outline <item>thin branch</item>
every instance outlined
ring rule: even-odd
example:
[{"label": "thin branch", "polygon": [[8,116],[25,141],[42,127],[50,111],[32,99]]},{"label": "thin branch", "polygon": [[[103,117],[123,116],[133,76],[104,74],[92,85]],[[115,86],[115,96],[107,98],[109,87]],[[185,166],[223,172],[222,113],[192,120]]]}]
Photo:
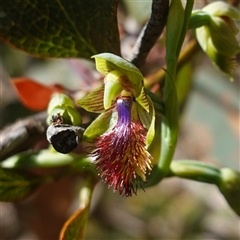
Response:
[{"label": "thin branch", "polygon": [[131,62],[140,68],[140,67],[144,65],[146,59],[149,52],[161,34],[166,24],[168,11],[169,7],[169,0],[153,0],[152,5],[152,9],[151,16],[148,22],[143,29],[133,49],[133,55],[131,58]]},{"label": "thin branch", "polygon": [[27,149],[33,146],[37,142],[41,139],[47,138],[45,136],[46,128],[47,130],[46,119],[47,115],[45,111],[32,116],[30,116],[24,119],[19,120],[13,124],[7,126],[0,131],[0,161],[16,153]]}]

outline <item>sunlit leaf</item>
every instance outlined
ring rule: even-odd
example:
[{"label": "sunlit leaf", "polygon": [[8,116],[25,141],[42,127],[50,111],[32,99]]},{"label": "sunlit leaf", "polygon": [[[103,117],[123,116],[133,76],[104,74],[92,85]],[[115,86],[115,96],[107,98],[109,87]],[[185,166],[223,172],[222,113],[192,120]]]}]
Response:
[{"label": "sunlit leaf", "polygon": [[0,201],[12,201],[19,200],[31,193],[39,184],[39,179],[37,179],[33,176],[21,173],[21,174],[16,172],[16,170],[4,169],[0,168]]},{"label": "sunlit leaf", "polygon": [[71,217],[65,224],[60,237],[60,240],[72,240],[76,239],[77,240],[84,239],[85,231],[85,226],[87,222],[88,218],[89,211],[85,208],[78,211],[73,215]]},{"label": "sunlit leaf", "polygon": [[80,202],[79,210],[74,213],[68,220],[64,225],[61,231],[59,240],[83,240],[85,236],[86,227],[89,214],[90,205],[92,194],[93,189],[95,184],[93,179],[89,179],[87,180],[86,181],[85,186],[82,187],[79,194]]},{"label": "sunlit leaf", "polygon": [[77,57],[89,58],[94,54],[109,51],[120,55],[120,50],[119,37],[117,25],[117,0],[106,0],[99,2],[99,0],[87,0],[89,1],[73,0],[69,1],[63,0],[25,0],[21,1],[17,0],[0,0],[0,35],[3,39],[16,47],[36,56],[45,57],[62,57],[60,58]]},{"label": "sunlit leaf", "polygon": [[28,108],[34,110],[39,110],[37,111],[45,110],[47,107],[51,97],[53,93],[60,90],[53,87],[47,86],[39,83],[31,79],[22,77],[23,78],[15,78],[12,82],[17,91],[18,94],[22,103]]}]

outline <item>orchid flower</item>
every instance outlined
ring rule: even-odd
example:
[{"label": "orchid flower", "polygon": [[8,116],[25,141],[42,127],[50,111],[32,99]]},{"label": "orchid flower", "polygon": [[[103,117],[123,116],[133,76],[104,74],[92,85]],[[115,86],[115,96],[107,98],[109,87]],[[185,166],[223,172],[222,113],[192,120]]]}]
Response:
[{"label": "orchid flower", "polygon": [[234,20],[240,20],[240,12],[237,8],[233,7],[226,3],[219,1],[210,3],[201,10],[197,10],[193,11],[192,18],[192,23],[197,23],[198,25],[196,31],[196,36],[199,43],[201,47],[220,70],[229,75],[232,81],[232,71],[236,64],[236,56],[240,51],[239,43],[236,37],[238,30],[235,25]]},{"label": "orchid flower", "polygon": [[152,157],[147,150],[153,139],[154,135],[155,111],[151,99],[145,94],[143,84],[143,77],[140,71],[131,63],[113,54],[107,53],[94,55],[97,70],[105,76],[104,81],[104,85],[99,88],[82,99],[77,101],[79,105],[88,111],[92,112],[101,113],[91,124],[84,133],[83,140],[95,142],[94,149],[91,154],[96,165],[96,169],[99,173],[100,178],[107,184],[109,188],[112,187],[114,192],[119,191],[120,195],[132,196],[132,193],[136,194],[138,185],[144,187],[142,183],[146,182],[146,175],[151,173],[152,167]]}]

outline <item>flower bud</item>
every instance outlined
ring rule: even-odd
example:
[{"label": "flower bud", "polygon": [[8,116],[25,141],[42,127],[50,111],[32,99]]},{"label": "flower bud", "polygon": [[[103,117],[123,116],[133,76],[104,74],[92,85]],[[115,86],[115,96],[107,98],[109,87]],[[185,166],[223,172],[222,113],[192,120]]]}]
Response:
[{"label": "flower bud", "polygon": [[48,109],[47,110],[48,114],[47,123],[50,125],[52,121],[52,116],[61,115],[64,120],[64,123],[67,124],[76,125],[80,125],[82,122],[81,116],[80,116],[79,112],[75,109],[74,104],[71,98],[64,94],[56,94],[51,100],[49,103]]},{"label": "flower bud", "polygon": [[[240,19],[240,11],[224,2],[213,2],[202,9],[202,11],[195,11],[193,14],[194,21],[195,23],[199,14],[199,19],[203,23],[198,25],[202,27],[196,28],[196,36],[199,43],[201,47],[206,53],[217,67],[222,71],[232,77],[232,71],[235,65],[235,57],[240,51],[240,47],[236,38],[238,30],[234,23],[233,19]],[[209,17],[206,16],[209,15]]]}]

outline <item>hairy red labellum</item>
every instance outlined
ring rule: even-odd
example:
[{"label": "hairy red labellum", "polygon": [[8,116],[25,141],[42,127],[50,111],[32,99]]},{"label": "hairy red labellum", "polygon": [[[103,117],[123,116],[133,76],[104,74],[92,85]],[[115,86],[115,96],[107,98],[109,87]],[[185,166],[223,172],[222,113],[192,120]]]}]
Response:
[{"label": "hairy red labellum", "polygon": [[118,113],[118,121],[116,126],[110,131],[100,136],[95,142],[96,149],[93,153],[94,158],[95,156],[96,169],[99,170],[99,175],[105,183],[107,183],[109,188],[112,187],[114,192],[119,191],[120,195],[132,196],[132,193],[136,194],[138,185],[139,183],[142,187],[141,182],[146,182],[146,174],[150,172],[152,168],[151,161],[152,157],[146,148],[146,139],[147,129],[143,127],[140,121],[131,120],[131,107],[133,102],[132,98],[118,98],[116,105]]}]

